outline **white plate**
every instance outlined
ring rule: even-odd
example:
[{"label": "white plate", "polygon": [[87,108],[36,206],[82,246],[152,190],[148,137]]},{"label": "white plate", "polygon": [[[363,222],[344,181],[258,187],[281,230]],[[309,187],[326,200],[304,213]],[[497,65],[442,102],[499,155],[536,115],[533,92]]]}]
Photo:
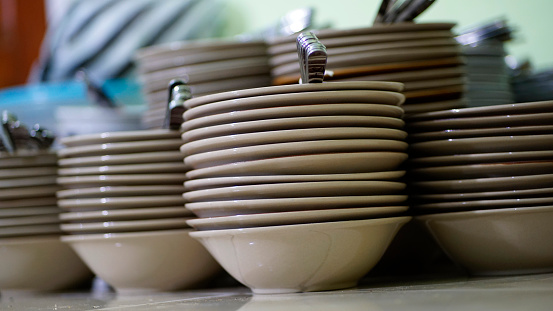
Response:
[{"label": "white plate", "polygon": [[183,143],[179,137],[178,139],[165,139],[144,141],[98,144],[65,148],[58,150],[58,156],[63,157],[91,156],[100,155],[108,155],[117,154],[134,153],[160,151],[169,151],[177,149]]},{"label": "white plate", "polygon": [[0,218],[0,228],[12,227],[17,226],[37,225],[48,224],[59,224],[60,220],[57,214],[52,214],[50,215],[39,215],[16,217],[11,217],[7,218],[4,217]]},{"label": "white plate", "polygon": [[[400,50],[404,51],[405,50],[423,48],[429,48],[452,47],[458,46],[458,42],[454,38],[450,37],[448,38],[443,38],[416,40],[405,40],[392,42],[351,45],[331,48],[326,47],[327,54],[329,59],[344,55],[367,52],[372,52],[376,53],[381,52],[394,52]],[[291,63],[294,62],[298,62],[298,53],[293,51],[277,55],[270,58],[270,63],[273,67]]]},{"label": "white plate", "polygon": [[24,199],[54,196],[56,191],[60,190],[61,187],[54,182],[54,185],[49,185],[30,187],[26,188],[4,189],[0,189],[0,200],[7,200]]},{"label": "white plate", "polygon": [[413,208],[434,212],[443,211],[455,211],[479,209],[506,208],[518,207],[523,208],[534,206],[549,205],[553,204],[553,197],[544,197],[542,198],[526,198],[506,199],[484,200],[458,201],[422,204],[413,206]]},{"label": "white plate", "polygon": [[417,141],[442,140],[447,139],[472,138],[479,137],[502,136],[545,134],[553,133],[553,125],[537,125],[535,126],[525,126],[507,127],[489,128],[467,129],[455,129],[431,132],[411,133],[409,135],[409,139],[414,142]]},{"label": "white plate", "polygon": [[483,107],[476,107],[461,109],[439,111],[409,116],[409,120],[413,121],[418,120],[448,119],[453,118],[479,117],[480,116],[499,116],[523,114],[546,112],[553,112],[553,101],[545,101],[541,102],[520,103]]},{"label": "white plate", "polygon": [[467,138],[440,140],[430,141],[410,144],[410,151],[414,157],[415,155],[434,156],[461,154],[503,152],[531,151],[548,150],[553,150],[553,134],[551,135],[527,135],[507,136],[485,137]]},{"label": "white plate", "polygon": [[407,195],[373,195],[369,196],[351,196],[329,197],[309,197],[287,198],[259,199],[219,201],[187,203],[185,206],[193,212],[199,217],[212,217],[266,213],[296,211],[319,210],[343,208],[364,207],[373,207],[399,205],[403,205],[407,199]]},{"label": "white plate", "polygon": [[162,129],[158,130],[125,131],[115,132],[106,132],[95,134],[89,134],[65,137],[60,139],[60,143],[68,147],[82,146],[86,145],[122,142],[129,142],[149,140],[167,139],[176,138],[180,135],[178,131]]},{"label": "white plate", "polygon": [[62,199],[69,198],[90,198],[103,197],[126,196],[146,196],[153,195],[176,194],[181,194],[185,191],[182,185],[147,185],[145,186],[111,186],[87,188],[71,189],[58,191],[56,194],[58,198]]},{"label": "white plate", "polygon": [[302,182],[271,184],[244,185],[191,191],[185,192],[182,196],[189,202],[199,202],[206,201],[256,199],[281,198],[322,196],[345,196],[360,195],[358,196],[397,194],[405,189],[405,184],[400,182],[388,181],[320,181],[318,182]]},{"label": "white plate", "polygon": [[189,218],[170,218],[166,219],[159,219],[110,221],[86,223],[79,223],[61,224],[60,229],[71,234],[94,233],[126,232],[150,231],[159,230],[180,229],[190,227],[185,223]]},{"label": "white plate", "polygon": [[[448,30],[425,30],[421,31],[416,31],[392,33],[361,35],[356,35],[344,37],[339,36],[326,38],[323,43],[327,48],[368,44],[375,44],[379,43],[417,40],[432,39],[441,39],[452,38],[453,36],[452,32]],[[271,55],[277,55],[297,51],[296,45],[292,42],[281,44],[274,44],[268,47],[267,52]]]},{"label": "white plate", "polygon": [[387,172],[360,173],[354,174],[327,174],[305,175],[276,175],[254,176],[241,176],[221,177],[197,179],[186,181],[184,184],[186,190],[196,190],[209,188],[256,184],[282,183],[287,182],[325,181],[365,180],[397,180],[401,178],[405,175],[405,171],[391,171]]},{"label": "white plate", "polygon": [[46,152],[18,152],[14,155],[0,153],[0,168],[19,168],[40,167],[56,165],[58,159],[56,153]]},{"label": "white plate", "polygon": [[29,168],[4,168],[0,169],[0,180],[7,179],[15,178],[34,177],[56,175],[57,173],[57,165],[52,165],[50,166],[45,166]]},{"label": "white plate", "polygon": [[42,186],[55,185],[56,181],[57,175],[50,175],[52,176],[30,177],[20,178],[4,179],[0,179],[0,189],[18,188],[25,187],[33,187]]},{"label": "white plate", "polygon": [[318,154],[284,157],[251,161],[230,164],[189,171],[186,176],[191,179],[213,177],[236,176],[266,175],[323,174],[367,173],[371,172],[397,170],[399,166],[407,159],[407,154],[400,152],[357,152],[353,153],[338,153]]},{"label": "white plate", "polygon": [[532,151],[510,152],[488,153],[467,154],[459,155],[443,156],[423,157],[410,159],[410,164],[417,166],[434,166],[455,165],[474,164],[487,163],[504,162],[527,161],[540,161],[544,160],[549,161],[553,156],[553,151]]},{"label": "white plate", "polygon": [[127,220],[150,219],[176,217],[192,217],[193,213],[182,205],[181,206],[161,207],[130,209],[121,209],[92,211],[74,212],[65,212],[59,214],[59,219],[63,221],[74,222],[106,221],[119,220]]},{"label": "white plate", "polygon": [[[33,198],[28,198],[26,197],[18,199],[0,200],[0,209],[7,208],[17,208],[32,207],[53,206],[57,204],[57,199],[55,196],[55,191],[43,197]],[[58,189],[60,188],[55,187]]]},{"label": "white plate", "polygon": [[44,205],[39,207],[27,207],[5,208],[0,208],[0,217],[4,218],[13,217],[26,217],[46,215],[54,215],[57,217],[63,210],[56,206]]},{"label": "white plate", "polygon": [[266,226],[289,225],[294,224],[352,220],[375,218],[379,218],[391,216],[395,216],[408,210],[408,206],[388,206],[384,207],[365,207],[321,210],[299,211],[253,214],[191,219],[186,223],[197,230],[209,230],[228,229],[245,228]]},{"label": "white plate", "polygon": [[183,119],[188,120],[204,116],[234,111],[287,106],[345,103],[368,103],[400,106],[404,100],[404,96],[398,92],[380,91],[352,90],[341,90],[339,91],[324,91],[314,92],[292,93],[269,95],[245,98],[240,98],[229,100],[210,103],[189,109],[183,113]]},{"label": "white plate", "polygon": [[[404,104],[403,107],[407,118],[411,114],[418,113],[441,110],[446,109],[454,109],[464,108],[468,106],[469,102],[466,98],[457,99],[442,101],[434,101],[418,103],[412,103]],[[411,136],[411,132],[409,135]]]},{"label": "white plate", "polygon": [[495,191],[503,191],[519,189],[523,189],[544,188],[553,187],[553,174],[541,174],[539,175],[527,175],[521,176],[499,177],[468,179],[457,179],[434,181],[421,181],[411,182],[410,186],[414,191],[432,193],[449,193],[472,192]]},{"label": "white plate", "polygon": [[395,82],[383,82],[379,81],[369,82],[357,82],[335,82],[308,84],[300,84],[275,86],[238,90],[193,98],[185,102],[186,108],[191,108],[210,103],[234,99],[261,96],[292,93],[311,92],[327,91],[348,90],[376,90],[398,92],[403,90],[402,84]]},{"label": "white plate", "polygon": [[[346,67],[372,65],[376,64],[397,63],[412,61],[434,59],[440,58],[455,57],[461,55],[461,49],[456,45],[451,47],[421,48],[415,48],[402,50],[367,52],[361,52],[342,55],[337,55],[327,60],[327,70],[334,70]],[[295,62],[274,67],[270,73],[274,76],[286,75],[299,72],[299,62]]]},{"label": "white plate", "polygon": [[330,140],[304,141],[285,143],[281,143],[225,149],[195,154],[185,157],[184,162],[194,169],[204,168],[240,162],[295,156],[314,154],[320,154],[342,152],[353,152],[381,151],[406,152],[408,145],[406,142],[394,140],[376,139],[343,139],[341,140]]},{"label": "white plate", "polygon": [[223,136],[208,138],[186,143],[179,150],[186,155],[223,149],[242,147],[256,145],[280,143],[299,141],[324,140],[345,139],[382,139],[403,141],[408,136],[405,131],[393,129],[360,127],[332,127],[328,128],[297,129],[274,131],[269,131]]},{"label": "white plate", "polygon": [[61,234],[62,232],[59,224],[44,224],[40,225],[32,225],[12,227],[6,227],[0,228],[0,238],[15,237],[35,235],[46,235],[46,234],[50,235]]},{"label": "white plate", "polygon": [[107,186],[122,185],[126,186],[135,185],[172,185],[179,184],[187,180],[186,174],[140,174],[118,175],[95,175],[81,176],[59,177],[57,180],[58,184],[62,185],[67,188],[82,187]]},{"label": "white plate", "polygon": [[142,164],[114,165],[92,166],[64,168],[60,168],[58,172],[60,176],[83,175],[96,175],[103,174],[107,175],[116,174],[137,174],[160,173],[170,173],[185,172],[191,169],[181,161],[177,162],[154,163]]},{"label": "white plate", "polygon": [[130,164],[151,163],[171,162],[182,161],[184,157],[178,150],[173,151],[148,152],[133,154],[110,155],[81,157],[61,159],[59,161],[59,166],[62,167],[89,166],[118,165]]},{"label": "white plate", "polygon": [[453,177],[460,179],[498,177],[519,176],[524,175],[547,174],[553,174],[553,161],[537,161],[533,162],[516,162],[498,163],[478,164],[434,167],[414,169],[410,170],[410,174],[413,178],[422,180],[427,179],[450,179]]},{"label": "white plate", "polygon": [[[237,111],[207,116],[185,121],[181,127],[181,131],[185,132],[196,129],[212,126],[233,124],[239,122],[263,122],[273,124],[280,121],[288,123],[287,128],[300,128],[304,121],[317,122],[320,124],[330,117],[356,116],[361,117],[387,117],[383,120],[378,118],[374,119],[385,121],[393,118],[394,120],[384,124],[382,127],[391,122],[394,123],[388,127],[401,128],[404,126],[404,122],[398,119],[403,116],[403,110],[401,107],[376,104],[352,103],[341,103],[337,104],[326,104],[295,106],[278,107]],[[311,118],[306,120],[298,118]],[[312,127],[307,123],[306,127]],[[374,124],[381,124],[377,122]]]},{"label": "white plate", "polygon": [[513,190],[499,191],[476,192],[466,193],[448,193],[411,195],[413,199],[417,200],[434,201],[432,202],[441,201],[460,201],[478,199],[497,199],[520,198],[543,197],[551,197],[553,194],[553,188],[538,188],[534,189]]},{"label": "white plate", "polygon": [[128,208],[150,207],[163,206],[173,206],[186,203],[181,195],[150,195],[152,196],[130,197],[114,197],[96,198],[74,199],[60,199],[57,204],[60,208],[72,210],[101,210],[105,209]]}]

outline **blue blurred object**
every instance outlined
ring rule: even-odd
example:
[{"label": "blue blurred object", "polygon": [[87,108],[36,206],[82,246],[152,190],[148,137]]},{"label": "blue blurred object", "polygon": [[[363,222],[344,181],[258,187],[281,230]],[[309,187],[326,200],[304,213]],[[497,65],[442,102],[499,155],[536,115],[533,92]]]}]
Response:
[{"label": "blue blurred object", "polygon": [[[49,129],[56,130],[56,126],[55,113],[57,108],[61,106],[83,106],[81,107],[94,106],[87,97],[86,87],[84,83],[74,81],[49,83],[33,84],[0,90],[0,109],[9,111],[15,114],[22,123],[27,124],[33,124],[38,123]],[[138,111],[143,109],[144,103],[138,82],[128,79],[116,79],[114,80],[109,80],[102,86],[107,95],[118,105],[125,108]]]}]

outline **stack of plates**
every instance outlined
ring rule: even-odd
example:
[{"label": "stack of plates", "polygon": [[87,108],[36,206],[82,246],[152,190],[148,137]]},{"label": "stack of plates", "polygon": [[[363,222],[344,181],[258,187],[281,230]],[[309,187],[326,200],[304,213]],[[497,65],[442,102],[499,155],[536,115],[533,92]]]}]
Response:
[{"label": "stack of plates", "polygon": [[189,85],[193,96],[199,96],[214,93],[247,88],[267,86],[271,83],[266,44],[262,41],[251,41],[247,42],[216,40],[203,40],[199,41],[179,42],[149,47],[138,52],[137,59],[148,109],[143,118],[144,124],[149,128],[158,128],[162,126],[168,99],[167,87],[170,81],[176,78],[181,79]]},{"label": "stack of plates", "polygon": [[468,101],[468,107],[475,107],[506,104],[515,102],[511,87],[508,67],[505,62],[506,53],[502,41],[489,39],[478,43],[477,45],[468,45],[463,47],[463,53],[466,59],[467,77],[467,88],[466,97]]},{"label": "stack of plates", "polygon": [[58,183],[65,188],[57,192],[59,206],[65,210],[60,216],[64,222],[60,228],[69,235],[61,237],[63,241],[70,244],[95,273],[119,291],[138,290],[172,290],[193,285],[211,275],[217,270],[218,266],[200,244],[189,238],[186,221],[193,215],[184,208],[183,186],[188,168],[183,162],[183,157],[177,149],[181,142],[179,132],[166,130],[149,130],[145,131],[117,132],[76,136],[62,139],[61,143],[68,147],[58,150],[60,158]]},{"label": "stack of plates", "polygon": [[[184,117],[181,152],[185,155],[185,163],[193,169],[186,174],[191,179],[185,182],[187,207],[200,217],[187,222],[200,231],[190,234],[199,239],[229,273],[256,293],[309,291],[353,286],[378,260],[401,225],[408,221],[410,217],[396,217],[407,211],[404,183],[400,181],[404,174],[398,167],[407,159],[402,104],[401,84],[388,82],[335,82],[331,83],[292,85],[252,89],[217,94],[188,100]],[[343,265],[333,261],[339,257],[352,265]],[[374,239],[360,242],[357,235]],[[357,240],[350,246],[348,240]],[[315,273],[314,267],[322,268]],[[350,232],[342,235],[343,230]]]},{"label": "stack of plates", "polygon": [[[328,55],[327,71],[332,71],[333,75],[326,77],[327,81],[395,81],[404,83],[406,100],[403,107],[406,113],[423,112],[465,107],[467,103],[462,99],[465,88],[465,71],[460,47],[451,31],[454,24],[446,23],[414,24],[408,22],[389,25],[380,25],[368,28],[341,30],[321,30],[313,32],[326,47]],[[270,40],[268,51],[271,57],[273,84],[284,84],[297,83],[299,76],[299,63],[294,38],[287,37]]]},{"label": "stack of plates", "polygon": [[[553,102],[548,101],[459,109],[410,116],[409,131],[413,142],[410,146],[410,188],[412,192],[413,208],[422,213],[433,215],[422,216],[438,241],[451,256],[474,273],[508,273],[528,271],[539,271],[553,268],[553,252],[549,251],[553,245],[549,225],[540,225],[541,221],[528,220],[527,213],[546,220],[550,223],[553,217],[553,109]],[[459,252],[458,247],[480,250],[478,252]],[[518,251],[517,247],[524,249],[532,244],[535,251]],[[489,253],[501,254],[501,260]],[[535,260],[537,255],[541,258],[545,256],[547,260]],[[454,235],[456,239],[449,239],[447,235]]]},{"label": "stack of plates", "polygon": [[[57,157],[55,153],[38,152],[28,152],[14,155],[0,154],[0,247],[1,251],[0,262],[0,290],[54,290],[66,288],[90,277],[90,272],[74,252],[68,247],[59,241],[60,229],[60,221],[58,216],[61,210],[57,207],[56,192],[59,188],[56,183],[57,171]],[[27,260],[37,256],[41,257],[39,261]]]}]

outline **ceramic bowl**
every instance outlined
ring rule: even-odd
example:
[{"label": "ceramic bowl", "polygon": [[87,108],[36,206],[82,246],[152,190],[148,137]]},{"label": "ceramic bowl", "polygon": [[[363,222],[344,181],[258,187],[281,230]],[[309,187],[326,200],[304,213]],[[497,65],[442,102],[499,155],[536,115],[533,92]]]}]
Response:
[{"label": "ceramic bowl", "polygon": [[358,180],[373,180],[380,181],[389,180],[391,181],[400,179],[405,175],[405,171],[388,171],[386,172],[360,173],[354,174],[324,174],[302,175],[268,175],[246,176],[237,176],[221,177],[197,179],[189,180],[184,183],[185,190],[191,191],[196,190],[213,188],[230,186],[277,183],[290,182],[323,181],[335,181]]},{"label": "ceramic bowl", "polygon": [[0,180],[7,179],[18,178],[39,177],[43,177],[52,176],[57,174],[57,165],[49,165],[51,166],[44,165],[46,166],[34,167],[30,168],[26,167],[20,168],[2,168],[0,171]]},{"label": "ceramic bowl", "polygon": [[117,165],[143,164],[146,163],[160,163],[180,161],[183,159],[183,155],[177,150],[172,151],[148,152],[130,154],[112,155],[88,156],[72,158],[60,159],[58,163],[60,167],[73,167],[94,166]]},{"label": "ceramic bowl", "polygon": [[183,194],[184,199],[188,202],[200,202],[224,200],[236,200],[274,198],[312,197],[323,196],[357,196],[376,195],[397,194],[405,189],[405,183],[393,181],[365,181],[354,180],[350,181],[333,181],[301,182],[266,184],[244,185],[189,191]]},{"label": "ceramic bowl", "polygon": [[63,236],[62,241],[70,245],[95,274],[114,287],[116,291],[123,292],[167,291],[193,287],[208,280],[220,271],[220,267],[202,245],[189,236],[190,230],[173,230],[132,233],[122,233]]},{"label": "ceramic bowl", "polygon": [[174,194],[172,195],[161,195],[139,196],[117,197],[84,198],[80,199],[62,199],[58,200],[58,205],[60,208],[67,209],[74,211],[86,211],[108,209],[131,208],[166,206],[173,206],[186,203],[184,199],[183,199],[181,194]]},{"label": "ceramic bowl", "polygon": [[189,233],[192,237],[200,241],[228,273],[243,284],[249,287],[257,294],[284,293],[329,290],[353,287],[379,260],[402,225],[409,221],[411,217],[397,217],[377,219],[330,222],[237,229],[198,231]]},{"label": "ceramic bowl", "polygon": [[185,121],[205,116],[227,112],[276,107],[288,106],[326,104],[347,103],[367,103],[400,106],[406,98],[398,92],[382,91],[360,90],[338,90],[336,91],[327,91],[279,94],[261,96],[246,98],[241,98],[209,103],[188,109],[182,114]]},{"label": "ceramic bowl", "polygon": [[106,132],[94,134],[88,134],[65,137],[60,140],[61,144],[67,147],[72,147],[88,145],[122,142],[142,141],[153,140],[176,138],[179,136],[179,132],[163,129],[158,130],[127,131],[113,132]]},{"label": "ceramic bowl", "polygon": [[535,161],[550,161],[553,156],[553,150],[544,150],[542,151],[520,151],[506,152],[484,153],[463,154],[443,156],[434,156],[415,158],[409,160],[410,164],[417,167],[437,166],[460,165],[474,164],[491,163],[495,163]]},{"label": "ceramic bowl", "polygon": [[[237,111],[212,115],[186,121],[181,125],[182,137],[185,141],[194,140],[195,136],[206,137],[216,136],[208,133],[214,132],[229,135],[235,133],[246,133],[264,130],[278,130],[323,127],[352,126],[358,126],[402,129],[405,124],[400,118],[404,115],[403,107],[375,104],[353,103],[342,103],[338,104],[325,104],[294,106],[288,106]],[[239,127],[235,131],[234,127]]]},{"label": "ceramic bowl", "polygon": [[248,146],[224,149],[194,154],[185,157],[184,163],[194,169],[197,169],[233,163],[276,158],[314,154],[325,154],[339,152],[365,152],[369,151],[378,152],[405,152],[408,146],[406,142],[388,139],[334,139],[330,140],[300,141]]},{"label": "ceramic bowl", "polygon": [[[187,180],[186,174],[182,173],[166,173],[162,174],[129,174],[107,175],[66,176],[64,176],[57,178],[57,183],[65,188],[83,188],[109,186],[120,186],[143,185],[173,185],[181,183]],[[60,189],[57,187],[55,191]]]},{"label": "ceramic bowl", "polygon": [[0,239],[0,292],[4,294],[10,291],[50,291],[67,289],[79,285],[92,277],[91,272],[70,247],[60,241],[59,236],[46,236],[44,237],[30,237],[22,238]]},{"label": "ceramic bowl", "polygon": [[47,152],[25,152],[22,151],[15,153],[15,155],[0,153],[0,169],[9,168],[7,169],[18,168],[40,167],[49,166],[56,166],[58,157],[55,153]]},{"label": "ceramic bowl", "polygon": [[282,212],[227,216],[204,218],[196,218],[187,220],[187,224],[200,231],[207,230],[236,229],[269,226],[316,223],[325,222],[353,220],[376,218],[381,218],[393,216],[397,216],[408,210],[408,206],[381,206],[377,207],[366,207],[335,209]]},{"label": "ceramic bowl", "polygon": [[553,161],[536,161],[532,162],[526,161],[524,162],[509,162],[499,163],[477,164],[442,166],[422,168],[417,168],[410,170],[410,175],[414,178],[422,180],[447,180],[454,176],[459,179],[517,176],[544,174],[553,174]]},{"label": "ceramic bowl", "polygon": [[67,212],[58,214],[59,219],[64,222],[77,222],[82,223],[91,222],[129,220],[150,219],[154,219],[174,217],[192,217],[194,213],[182,206],[159,207],[132,209],[125,209],[103,210],[79,212]]},{"label": "ceramic bowl", "polygon": [[190,227],[185,222],[191,218],[173,217],[172,218],[152,219],[128,220],[112,220],[100,222],[72,223],[65,223],[60,225],[61,230],[69,234],[85,234],[104,233],[127,232],[135,232],[161,230],[182,229]]},{"label": "ceramic bowl", "polygon": [[553,132],[553,125],[537,125],[535,126],[519,126],[492,128],[462,129],[450,129],[446,130],[416,133],[410,133],[409,138],[410,142],[418,142],[436,140],[452,139],[481,137],[504,136],[525,135],[548,134]]},{"label": "ceramic bowl", "polygon": [[61,199],[72,198],[91,198],[104,197],[133,196],[162,195],[178,194],[183,192],[184,188],[180,185],[147,185],[145,186],[112,186],[98,187],[84,188],[61,190],[56,193],[57,197]]},{"label": "ceramic bowl", "polygon": [[95,175],[104,174],[102,175],[119,174],[149,174],[170,173],[185,172],[191,169],[181,161],[177,161],[173,162],[154,163],[142,164],[128,164],[114,165],[92,166],[61,168],[57,171],[60,176],[72,176]]},{"label": "ceramic bowl", "polygon": [[417,220],[423,224],[442,248],[452,259],[471,273],[477,275],[503,275],[514,274],[543,273],[553,271],[553,228],[550,224],[553,220],[553,206],[538,206],[534,207],[526,207],[437,214],[418,216]]},{"label": "ceramic bowl", "polygon": [[256,132],[232,135],[228,135],[203,139],[186,143],[179,150],[185,155],[225,149],[243,147],[257,145],[301,141],[324,140],[351,139],[382,139],[403,141],[407,137],[407,133],[401,130],[385,128],[357,127],[326,127],[322,128],[296,129]]},{"label": "ceramic bowl", "polygon": [[228,164],[192,170],[185,174],[189,179],[215,177],[232,176],[270,175],[329,174],[358,173],[363,173],[396,170],[407,158],[407,154],[402,152],[351,152],[347,153],[333,153],[302,155],[274,158],[242,162]]},{"label": "ceramic bowl", "polygon": [[338,196],[279,198],[251,199],[243,200],[228,200],[186,203],[186,208],[190,210],[199,217],[215,217],[267,213],[301,211],[310,211],[330,209],[348,208],[369,207],[389,206],[396,205],[406,205],[407,195],[368,195],[366,196]]},{"label": "ceramic bowl", "polygon": [[164,151],[170,151],[179,147],[182,143],[181,138],[175,138],[171,139],[148,140],[142,141],[120,142],[97,144],[63,148],[58,150],[58,154],[61,158],[70,157],[90,156],[122,154],[143,152]]}]

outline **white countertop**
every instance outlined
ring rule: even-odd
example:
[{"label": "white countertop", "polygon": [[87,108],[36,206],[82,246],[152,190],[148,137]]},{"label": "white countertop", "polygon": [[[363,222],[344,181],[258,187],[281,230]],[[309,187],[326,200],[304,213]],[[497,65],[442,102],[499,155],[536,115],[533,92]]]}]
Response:
[{"label": "white countertop", "polygon": [[195,290],[170,293],[160,293],[124,296],[110,292],[96,293],[84,293],[80,292],[33,295],[1,295],[0,310],[26,311],[35,310],[215,310],[282,310],[286,311],[303,310],[361,310],[370,311],[407,310],[411,311],[426,310],[500,310],[504,311],[513,310],[553,310],[553,274],[539,274],[518,276],[478,278],[457,277],[443,278],[421,278],[410,280],[397,280],[367,279],[357,288],[335,291],[280,295],[252,295],[246,287],[219,288],[206,290]]}]

